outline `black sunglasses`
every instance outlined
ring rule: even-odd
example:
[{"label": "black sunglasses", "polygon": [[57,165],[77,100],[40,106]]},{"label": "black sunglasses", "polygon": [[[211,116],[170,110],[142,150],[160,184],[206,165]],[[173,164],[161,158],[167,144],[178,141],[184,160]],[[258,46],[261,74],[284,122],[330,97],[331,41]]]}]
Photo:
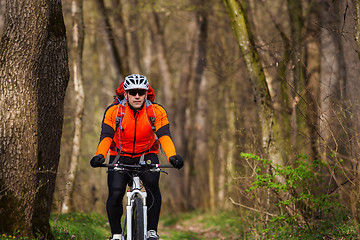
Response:
[{"label": "black sunglasses", "polygon": [[148,91],[145,89],[131,89],[127,91],[130,95],[135,96],[138,94],[140,96],[146,95],[144,94]]}]

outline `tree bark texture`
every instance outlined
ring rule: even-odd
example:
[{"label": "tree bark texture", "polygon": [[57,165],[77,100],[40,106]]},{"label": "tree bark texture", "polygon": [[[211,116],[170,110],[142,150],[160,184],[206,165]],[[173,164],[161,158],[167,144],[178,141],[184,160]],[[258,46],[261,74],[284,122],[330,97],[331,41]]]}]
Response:
[{"label": "tree bark texture", "polygon": [[121,58],[121,63],[123,67],[122,67],[124,72],[123,73],[124,76],[128,74],[130,72],[129,67],[129,52],[128,54],[129,49],[128,45],[129,45],[126,38],[126,27],[125,23],[124,16],[123,4],[121,0],[112,0],[112,5],[114,22],[115,42],[117,42],[119,47],[119,54]]},{"label": "tree bark texture", "polygon": [[115,42],[113,31],[106,10],[104,2],[104,0],[95,0],[96,3],[99,11],[100,17],[100,22],[105,35],[104,40],[109,54],[112,61],[116,76],[119,80],[119,84],[124,78],[124,76],[128,75],[123,65],[117,46]]},{"label": "tree bark texture", "polygon": [[174,104],[173,83],[172,85],[173,78],[171,74],[170,68],[166,54],[166,42],[164,38],[164,30],[161,26],[159,16],[156,12],[152,12],[149,17],[150,21],[150,29],[155,47],[155,51],[159,65],[160,74],[161,78],[161,82],[162,90],[161,88],[162,101],[164,105],[168,112],[168,116],[171,122],[174,118]]},{"label": "tree bark texture", "polygon": [[138,30],[141,23],[139,16],[140,16],[139,11],[141,10],[137,9],[138,4],[138,0],[130,0],[129,3],[129,11],[127,17],[128,17],[127,22],[127,28],[126,35],[129,49],[128,54],[129,54],[129,58],[130,72],[133,73],[142,73],[142,66],[140,46],[140,40],[141,38]]},{"label": "tree bark texture", "polygon": [[302,38],[303,24],[304,20],[302,17],[302,2],[295,0],[287,0],[288,13],[290,21],[290,27],[291,33],[290,42],[290,46],[292,50],[290,57],[293,70],[293,83],[294,87],[293,96],[294,102],[292,127],[293,131],[293,145],[296,152],[300,152],[304,146],[309,146],[305,143],[305,139],[309,134],[306,127],[306,119],[305,80],[305,71],[303,65],[303,53]]},{"label": "tree bark texture", "polygon": [[307,116],[306,120],[308,132],[308,140],[310,147],[309,156],[313,159],[319,158],[320,154],[319,141],[320,137],[318,133],[319,125],[319,114],[320,84],[321,52],[320,45],[321,47],[320,38],[321,29],[317,23],[321,22],[320,12],[321,13],[320,6],[321,8],[320,0],[312,1],[312,5],[309,10],[309,14],[306,28],[308,33],[304,38],[305,43],[304,50],[304,65],[306,72],[305,76],[306,80],[305,87],[306,111]]},{"label": "tree bark texture", "polygon": [[17,231],[23,236],[32,236],[41,235],[48,239],[53,239],[50,229],[49,220],[60,152],[60,146],[63,118],[63,103],[69,76],[65,26],[62,13],[61,1],[54,0],[46,1],[27,1],[7,0],[6,5],[6,11],[4,29],[1,41],[0,52],[0,161],[1,168],[0,175],[0,218],[1,232],[13,233]]},{"label": "tree bark texture", "polygon": [[[176,148],[177,153],[183,156],[185,162],[188,156],[187,145],[188,140],[187,137],[189,135],[186,123],[189,117],[188,112],[187,114],[190,99],[190,95],[189,88],[194,68],[194,64],[195,58],[194,53],[196,44],[194,40],[197,28],[196,27],[196,21],[191,21],[188,27],[187,34],[185,42],[185,50],[182,56],[181,76],[178,88],[178,94],[176,110],[175,123],[175,133],[173,137]],[[174,188],[177,192],[173,193],[174,195],[175,206],[185,206],[190,204],[179,196],[184,195],[184,186],[181,188]],[[182,173],[175,173],[169,182],[175,187],[182,178]]]},{"label": "tree bark texture", "polygon": [[322,26],[324,26],[321,30],[321,48],[322,52],[321,65],[321,82],[320,103],[321,107],[320,124],[320,133],[323,140],[322,154],[324,159],[326,158],[326,154],[334,150],[336,151],[337,140],[334,134],[335,129],[331,127],[337,125],[336,112],[338,108],[338,104],[337,99],[339,95],[343,95],[344,89],[340,89],[341,82],[344,82],[345,75],[344,68],[344,62],[343,51],[341,43],[341,36],[336,32],[340,29],[339,14],[339,1],[323,0],[321,16],[322,20]]},{"label": "tree bark texture", "polygon": [[359,166],[360,144],[360,138],[359,134],[360,126],[360,115],[360,103],[359,96],[360,88],[358,83],[360,74],[360,59],[359,57],[360,47],[357,41],[359,26],[359,0],[352,1],[339,1],[340,5],[341,27],[342,38],[341,38],[344,54],[344,60],[346,72],[346,80],[343,85],[346,96],[346,101],[343,102],[342,109],[343,116],[342,120],[346,120],[345,129],[342,131],[347,135],[342,144],[344,147],[339,153],[349,155],[349,159],[343,164],[347,167],[351,168],[353,170],[349,175],[345,174],[346,179],[354,177],[354,186],[351,193],[349,193],[349,189],[344,189],[344,195],[350,197],[351,203],[351,207],[354,221],[357,228],[358,235],[360,238],[360,229],[359,225],[360,219],[357,206],[359,205],[360,199],[359,188],[360,190],[360,179],[359,174],[360,170]]},{"label": "tree bark texture", "polygon": [[[360,47],[360,0],[354,0],[354,5],[356,16],[356,28],[355,39],[359,49]],[[360,60],[360,52],[358,52],[358,56]]]},{"label": "tree bark texture", "polygon": [[[203,170],[207,165],[208,146],[207,141],[209,134],[206,118],[208,105],[205,98],[207,91],[207,80],[204,74],[206,66],[206,46],[208,34],[208,18],[207,20],[208,10],[204,8],[206,2],[202,0],[196,4],[198,4],[198,9],[196,13],[196,26],[197,30],[196,37],[196,62],[194,68],[194,72],[193,87],[188,91],[192,93],[190,103],[191,119],[191,123],[195,123],[190,126],[191,130],[190,132],[191,138],[189,149],[193,156],[188,159],[189,166],[185,173],[185,177],[189,183],[186,187],[186,192],[190,192],[192,182],[196,181],[195,176],[192,172],[198,172],[197,176],[201,182],[205,182],[208,180],[207,175]],[[199,194],[204,196],[203,203],[208,199],[208,192],[198,184],[197,187],[192,187],[191,196],[194,200]],[[215,205],[210,204],[210,207]]]},{"label": "tree bark texture", "polygon": [[0,0],[0,36],[2,35],[4,24],[5,7],[5,0]]},{"label": "tree bark texture", "polygon": [[82,63],[82,57],[84,42],[84,27],[82,7],[82,0],[73,0],[72,3],[73,27],[73,48],[74,56],[72,64],[73,68],[73,73],[76,109],[74,129],[73,146],[69,170],[66,183],[64,198],[61,211],[63,213],[67,213],[72,210],[72,206],[71,206],[78,165],[80,156],[80,150],[82,134],[82,125],[84,110],[84,91],[83,86]]},{"label": "tree bark texture", "polygon": [[249,26],[244,11],[243,6],[236,0],[225,0],[225,4],[228,9],[232,23],[233,28],[246,64],[254,94],[255,100],[259,109],[259,119],[261,123],[262,130],[262,146],[264,150],[264,153],[267,157],[270,150],[270,138],[272,123],[272,119],[271,98],[261,62],[255,46],[254,40],[249,28]]}]

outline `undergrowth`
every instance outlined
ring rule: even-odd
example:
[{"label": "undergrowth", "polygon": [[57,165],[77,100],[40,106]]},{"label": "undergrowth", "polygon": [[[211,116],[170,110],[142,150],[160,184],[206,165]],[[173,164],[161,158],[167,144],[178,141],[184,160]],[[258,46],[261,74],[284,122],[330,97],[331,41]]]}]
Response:
[{"label": "undergrowth", "polygon": [[[318,160],[313,160],[303,154],[299,156],[294,164],[285,166],[278,165],[269,160],[263,159],[253,154],[247,154],[243,153],[242,157],[258,162],[255,172],[255,179],[250,187],[246,191],[250,194],[256,194],[256,197],[263,196],[263,202],[269,201],[268,209],[271,213],[265,223],[257,222],[252,224],[259,225],[258,230],[262,234],[261,239],[306,239],[310,240],[321,239],[357,239],[356,224],[353,220],[351,211],[340,201],[339,196],[328,188],[328,183],[323,179],[328,179],[329,173],[328,167],[322,162]],[[332,171],[336,172],[335,167]]]}]

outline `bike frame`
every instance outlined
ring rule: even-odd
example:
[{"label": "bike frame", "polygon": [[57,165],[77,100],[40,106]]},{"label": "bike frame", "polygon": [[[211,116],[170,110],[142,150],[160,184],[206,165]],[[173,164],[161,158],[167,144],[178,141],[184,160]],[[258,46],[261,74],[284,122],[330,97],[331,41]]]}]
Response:
[{"label": "bike frame", "polygon": [[154,172],[162,172],[167,174],[168,173],[160,168],[173,168],[173,166],[169,164],[155,164],[147,163],[144,161],[140,161],[140,163],[135,165],[117,164],[102,164],[101,167],[107,167],[116,171],[126,171],[130,172],[131,179],[132,183],[131,188],[126,194],[127,200],[126,213],[124,222],[122,230],[122,236],[125,237],[125,228],[126,230],[126,240],[133,240],[134,236],[132,236],[133,230],[132,221],[132,217],[134,213],[134,202],[137,197],[139,197],[142,199],[143,207],[143,219],[144,239],[146,239],[147,229],[147,207],[146,202],[147,194],[145,191],[141,191],[141,187],[142,188],[139,174],[143,171],[146,170]]}]

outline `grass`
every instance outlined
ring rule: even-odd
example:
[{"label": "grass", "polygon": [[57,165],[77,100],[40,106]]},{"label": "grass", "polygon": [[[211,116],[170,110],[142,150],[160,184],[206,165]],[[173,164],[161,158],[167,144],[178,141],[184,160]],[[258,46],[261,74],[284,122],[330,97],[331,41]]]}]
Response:
[{"label": "grass", "polygon": [[[195,240],[244,239],[304,239],[308,240],[325,239],[358,239],[354,225],[351,220],[343,222],[340,221],[336,224],[329,226],[323,223],[314,231],[301,231],[298,229],[292,232],[289,230],[275,236],[269,233],[265,238],[262,234],[261,227],[256,219],[248,218],[244,216],[241,217],[237,214],[233,212],[221,211],[214,213],[196,211],[192,212],[160,216],[159,233],[162,240],[184,240],[188,239]],[[110,235],[110,230],[106,216],[93,213],[68,213],[70,214],[59,215],[55,214],[51,216],[50,222],[55,239],[68,240],[73,239],[80,240],[99,240],[108,239]],[[9,239],[30,239],[16,237],[18,234],[6,235],[0,235],[0,240]],[[41,240],[41,238],[36,239]]]},{"label": "grass", "polygon": [[[236,239],[234,236],[238,234],[236,226],[238,225],[239,219],[235,218],[229,213],[218,213],[214,215],[196,211],[189,213],[184,213],[176,215],[170,215],[162,216],[160,220],[159,233],[162,240],[170,240],[189,239],[193,240],[224,239]],[[52,232],[56,239],[67,240],[97,240],[108,239],[110,235],[110,231],[106,216],[93,213],[71,213],[62,215],[53,214],[50,220],[50,224],[52,228]],[[15,234],[10,235],[4,235],[0,236],[0,240],[7,239],[19,239]],[[221,231],[229,231],[231,233],[225,234]]]},{"label": "grass", "polygon": [[56,239],[62,239],[66,240],[71,239],[88,239],[86,240],[95,239],[108,239],[110,235],[110,229],[107,223],[107,219],[105,216],[93,213],[68,213],[70,214],[58,215],[52,215],[50,221],[52,227],[52,231]]},{"label": "grass", "polygon": [[[68,240],[98,240],[109,239],[110,235],[110,229],[108,225],[106,216],[101,215],[93,213],[70,213],[68,214],[59,215],[57,214],[53,214],[50,219],[50,224],[52,228],[52,232],[55,238],[55,239]],[[30,239],[17,237],[17,233],[14,234],[2,234],[0,237],[1,240],[8,239]],[[39,240],[44,239],[40,237]]]}]

